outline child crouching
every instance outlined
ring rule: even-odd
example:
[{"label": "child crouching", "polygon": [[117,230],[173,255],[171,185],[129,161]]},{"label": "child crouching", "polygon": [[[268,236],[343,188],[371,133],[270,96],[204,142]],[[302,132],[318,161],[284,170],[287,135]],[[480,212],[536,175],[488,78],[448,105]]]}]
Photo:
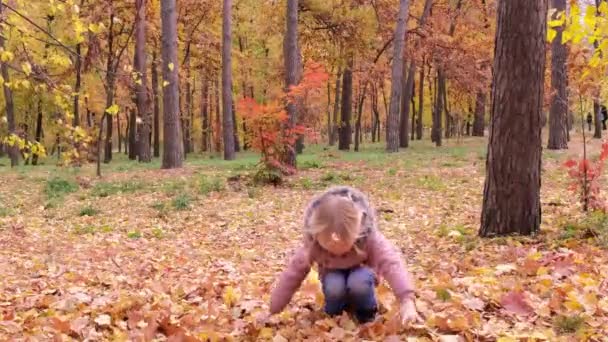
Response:
[{"label": "child crouching", "polygon": [[303,245],[297,248],[285,271],[281,275],[277,285],[271,295],[270,312],[274,314],[281,312],[288,303],[309,272],[313,264],[317,264],[325,300],[324,311],[330,315],[340,315],[344,310],[351,309],[358,321],[364,323],[373,320],[378,310],[375,287],[384,276],[401,305],[400,315],[403,323],[411,322],[418,318],[414,302],[414,287],[412,279],[403,262],[401,255],[391,243],[378,231],[374,213],[365,195],[355,189],[347,187],[336,187],[330,189],[310,202],[305,212]]}]

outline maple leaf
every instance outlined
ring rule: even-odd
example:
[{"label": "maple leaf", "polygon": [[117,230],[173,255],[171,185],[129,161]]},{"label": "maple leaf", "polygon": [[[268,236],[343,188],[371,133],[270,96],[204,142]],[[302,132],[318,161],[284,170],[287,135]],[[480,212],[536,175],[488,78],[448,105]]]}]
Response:
[{"label": "maple leaf", "polygon": [[526,300],[524,293],[520,291],[512,291],[502,296],[500,303],[503,308],[508,312],[523,316],[532,314],[533,310],[529,303]]}]

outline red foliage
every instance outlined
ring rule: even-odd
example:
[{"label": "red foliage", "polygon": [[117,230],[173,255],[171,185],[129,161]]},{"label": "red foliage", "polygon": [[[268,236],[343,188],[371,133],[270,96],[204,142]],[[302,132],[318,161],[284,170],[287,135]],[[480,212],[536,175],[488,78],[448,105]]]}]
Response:
[{"label": "red foliage", "polygon": [[320,63],[309,63],[306,67],[301,82],[297,85],[291,87],[288,92],[281,97],[267,104],[260,104],[251,98],[245,98],[240,100],[237,105],[238,111],[242,116],[248,128],[246,133],[248,141],[250,141],[252,148],[262,153],[262,162],[268,169],[278,171],[284,174],[293,174],[296,170],[285,163],[289,151],[293,150],[298,137],[305,135],[312,136],[309,131],[302,123],[292,126],[289,122],[289,118],[285,109],[285,103],[295,103],[299,106],[305,106],[305,98],[315,91],[321,89],[327,83],[328,75]]},{"label": "red foliage", "polygon": [[564,165],[568,170],[568,174],[571,179],[569,189],[578,194],[581,202],[585,211],[589,209],[606,211],[606,203],[600,193],[600,185],[599,180],[603,172],[605,162],[608,157],[608,142],[604,141],[602,145],[601,153],[598,159],[594,161],[590,161],[587,159],[576,160],[572,159],[567,160]]}]

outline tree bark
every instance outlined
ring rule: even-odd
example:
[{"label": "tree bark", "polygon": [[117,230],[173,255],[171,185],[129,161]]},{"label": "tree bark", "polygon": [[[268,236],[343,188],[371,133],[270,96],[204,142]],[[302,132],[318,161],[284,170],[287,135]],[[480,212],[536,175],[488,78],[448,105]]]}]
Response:
[{"label": "tree bark", "polygon": [[386,148],[387,152],[397,152],[399,149],[399,125],[401,97],[402,96],[404,59],[403,53],[405,38],[407,21],[409,9],[409,0],[400,0],[400,4],[395,33],[392,65],[390,107],[387,120],[387,139]]},{"label": "tree bark", "polygon": [[234,144],[235,152],[240,152],[241,148],[240,147],[240,141],[239,137],[238,124],[236,114],[236,108],[234,99],[233,97],[231,101],[232,105],[232,118],[233,128],[232,128],[234,139]]},{"label": "tree bark", "polygon": [[80,125],[79,102],[80,93],[81,85],[81,74],[82,70],[81,65],[82,60],[81,55],[81,43],[76,44],[76,59],[75,64],[76,78],[74,90],[73,109],[74,113],[73,122],[73,126],[75,127]]},{"label": "tree bark", "polygon": [[[110,20],[108,32],[108,52],[106,64],[106,109],[110,108],[114,103],[115,82],[114,61],[115,56],[114,45],[114,14],[113,9],[110,9]],[[112,147],[113,125],[113,116],[108,114],[109,115],[105,115],[106,121],[106,132],[104,154],[104,163],[109,163],[112,159]]]},{"label": "tree bark", "polygon": [[235,160],[235,151],[233,127],[232,106],[232,78],[231,47],[232,41],[231,26],[232,0],[224,0],[223,5],[223,24],[222,29],[223,33],[222,46],[222,94],[223,116],[224,160]]},{"label": "tree bark", "polygon": [[413,94],[415,72],[416,66],[416,62],[412,59],[408,70],[406,79],[404,79],[402,93],[400,125],[399,136],[399,145],[401,148],[405,148],[409,147],[409,128],[410,106],[410,102],[412,98]]},{"label": "tree bark", "polygon": [[334,146],[338,139],[339,127],[339,120],[338,115],[340,108],[341,95],[341,91],[342,69],[339,67],[336,79],[335,90],[334,106],[333,111],[333,125],[331,130],[330,141],[330,146]]},{"label": "tree bark", "polygon": [[219,82],[216,76],[215,83],[215,107],[216,111],[215,130],[214,130],[216,134],[215,138],[216,152],[220,153],[222,145],[222,127],[221,116],[220,99],[220,95]]},{"label": "tree bark", "polygon": [[142,121],[138,128],[138,146],[137,150],[140,162],[151,162],[150,140],[149,139],[151,127],[151,123],[149,109],[149,100],[147,82],[146,37],[146,0],[136,0],[136,22],[135,33],[136,37],[135,60],[135,69],[138,75],[138,82],[136,82],[137,111]]},{"label": "tree bark", "polygon": [[483,91],[478,91],[476,95],[475,110],[474,115],[473,130],[472,135],[474,136],[483,137],[484,135],[485,127],[486,95]]},{"label": "tree bark", "polygon": [[154,153],[154,157],[160,157],[160,108],[158,86],[158,72],[157,67],[158,63],[157,59],[156,48],[153,53],[152,70],[152,87],[154,119],[153,136]]},{"label": "tree bark", "polygon": [[543,102],[545,59],[545,47],[548,1],[511,0],[498,2],[498,8],[492,98],[492,111],[481,222],[479,234],[483,237],[516,233],[527,235],[538,232],[540,228],[541,216],[540,190],[541,184],[541,155],[542,151],[541,130],[541,114]]},{"label": "tree bark", "polygon": [[433,111],[433,116],[432,139],[438,147],[442,146],[442,114],[444,110],[444,90],[446,86],[445,78],[445,74],[443,68],[439,67],[437,71],[437,76],[435,94],[435,105]]},{"label": "tree bark", "polygon": [[139,131],[141,127],[137,123],[137,118],[136,109],[130,109],[129,118],[129,128],[130,126],[128,137],[129,146],[129,150],[128,155],[130,160],[136,160],[138,155],[138,143]]},{"label": "tree bark", "polygon": [[180,112],[179,105],[179,89],[177,47],[177,23],[176,0],[161,0],[162,24],[162,70],[164,83],[163,90],[163,145],[164,143],[162,169],[178,168],[182,167],[184,154],[179,121]]},{"label": "tree bark", "polygon": [[[568,103],[567,84],[568,72],[567,67],[568,51],[566,45],[562,43],[562,36],[563,26],[554,28],[557,33],[551,44],[552,51],[551,58],[551,85],[552,93],[550,110],[549,115],[549,130],[548,149],[553,150],[568,149]],[[552,0],[552,6],[556,11],[553,15],[553,20],[557,19],[558,14],[562,13],[565,17],[566,4],[566,0]]]},{"label": "tree bark", "polygon": [[365,102],[368,83],[368,81],[365,81],[363,88],[361,91],[361,93],[358,105],[357,113],[357,117],[355,127],[355,143],[354,150],[358,152],[359,151],[359,147],[361,140],[361,122],[363,110],[363,107]]},{"label": "tree bark", "polygon": [[417,120],[416,125],[416,136],[417,140],[421,140],[423,136],[423,122],[422,122],[424,103],[424,86],[425,72],[424,59],[420,69],[419,100],[419,104]]},{"label": "tree bark", "polygon": [[[123,137],[120,122],[120,114],[116,115],[116,120],[118,136],[118,151],[119,153],[121,152]],[[127,148],[126,145],[127,145],[125,142],[125,149]]]},{"label": "tree bark", "polygon": [[[286,13],[286,30],[284,40],[284,56],[285,78],[285,91],[289,92],[290,88],[298,84],[298,63],[299,59],[298,36],[298,0],[287,0]],[[297,100],[293,99],[287,103],[288,123],[286,129],[293,129],[297,123],[297,115],[298,109],[296,104]],[[286,164],[292,167],[296,167],[296,153],[295,146],[288,146],[285,161]]]},{"label": "tree bark", "polygon": [[348,65],[343,73],[343,81],[341,111],[341,115],[339,133],[339,150],[350,150],[350,146],[352,131],[351,125],[352,107],[352,93],[353,89],[352,84],[352,59],[349,59]]},{"label": "tree bark", "polygon": [[201,94],[201,112],[202,134],[202,140],[201,151],[205,152],[209,150],[209,103],[209,84],[204,70],[201,76],[202,81]]},{"label": "tree bark", "polygon": [[[42,140],[42,128],[43,120],[42,100],[42,96],[39,96],[38,100],[37,109],[37,117],[36,124],[35,141],[41,144]],[[32,157],[32,165],[37,165],[39,156],[38,154],[33,154]]]},{"label": "tree bark", "polygon": [[[15,114],[13,95],[12,91],[8,85],[10,82],[10,78],[8,68],[8,63],[0,61],[0,71],[4,80],[3,87],[7,120],[8,128],[8,135],[16,135]],[[18,145],[15,145],[7,147],[11,162],[11,167],[18,166],[19,152]],[[4,32],[0,32],[0,49],[5,49],[5,39]],[[5,19],[4,12],[4,5],[2,1],[0,1],[0,18]]]}]

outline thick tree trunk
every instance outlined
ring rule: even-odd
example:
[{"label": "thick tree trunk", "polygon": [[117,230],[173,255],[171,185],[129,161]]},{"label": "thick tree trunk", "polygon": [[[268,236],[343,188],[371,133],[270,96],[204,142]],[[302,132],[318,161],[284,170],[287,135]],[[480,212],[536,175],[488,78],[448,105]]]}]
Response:
[{"label": "thick tree trunk", "polygon": [[498,2],[498,9],[492,98],[492,113],[486,167],[486,176],[481,223],[479,234],[483,236],[505,235],[513,233],[528,235],[539,231],[541,219],[540,189],[541,185],[541,114],[543,102],[545,59],[545,47],[548,1],[511,0]]},{"label": "thick tree trunk", "polygon": [[[557,34],[552,42],[551,67],[551,83],[552,95],[549,116],[549,136],[547,148],[553,150],[568,149],[568,105],[567,82],[568,75],[567,68],[567,63],[568,53],[566,45],[562,43],[562,35],[563,27],[556,27]],[[552,0],[552,6],[556,11],[553,15],[553,19],[557,19],[557,15],[561,14],[565,15],[566,5],[566,0]]]},{"label": "thick tree trunk", "polygon": [[239,137],[238,124],[236,114],[236,108],[234,98],[231,100],[232,106],[232,116],[233,130],[232,128],[234,138],[234,142],[235,152],[240,152],[241,148],[240,147],[240,141]]},{"label": "thick tree trunk", "polygon": [[142,121],[138,128],[138,144],[137,151],[140,162],[151,162],[150,143],[149,139],[151,128],[151,121],[149,109],[149,100],[147,82],[146,39],[146,0],[136,0],[136,19],[135,36],[136,40],[135,57],[135,69],[137,73],[136,91],[137,107],[138,114]]},{"label": "thick tree trunk", "polygon": [[232,78],[231,47],[232,41],[231,26],[232,0],[224,0],[223,5],[223,23],[222,30],[223,34],[222,45],[222,94],[223,116],[224,160],[235,160],[235,152],[232,109]]},{"label": "thick tree trunk", "polygon": [[[298,84],[298,64],[299,60],[298,35],[298,0],[287,0],[286,13],[286,30],[284,40],[284,55],[285,77],[285,91],[288,92],[291,87]],[[293,129],[297,123],[297,115],[298,109],[296,104],[297,100],[293,99],[287,103],[288,122],[287,129]],[[296,167],[296,153],[295,146],[289,146],[285,162],[288,166]]]},{"label": "thick tree trunk", "polygon": [[400,4],[395,33],[392,65],[390,107],[387,120],[387,139],[386,148],[387,152],[397,152],[399,149],[399,125],[401,97],[402,96],[404,59],[403,53],[409,7],[409,0],[400,0]]},{"label": "thick tree trunk", "polygon": [[163,87],[163,152],[162,169],[178,168],[182,167],[184,154],[181,138],[179,116],[180,112],[179,105],[179,89],[177,47],[177,23],[176,0],[161,0],[162,24],[162,70],[164,82],[168,82]]},{"label": "thick tree trunk", "polygon": [[157,60],[156,49],[153,53],[152,70],[152,89],[154,118],[153,137],[154,153],[154,157],[160,157],[160,108],[158,86],[158,75],[157,66],[158,62]]},{"label": "thick tree trunk", "polygon": [[219,82],[216,76],[215,83],[215,107],[216,111],[215,130],[214,128],[215,134],[215,140],[216,152],[220,153],[222,146],[222,135],[223,137],[222,130],[221,114],[220,101],[220,95]]},{"label": "thick tree trunk", "polygon": [[[3,80],[3,87],[7,122],[9,135],[16,135],[15,114],[12,89],[7,85],[11,83],[8,68],[8,64],[5,62],[0,62],[0,70]],[[16,144],[8,147],[8,151],[11,161],[11,167],[17,166],[19,158],[19,150]],[[0,32],[0,49],[5,49],[5,39],[4,32]],[[4,10],[4,4],[0,0],[0,18],[5,19]]]},{"label": "thick tree trunk", "polygon": [[593,138],[597,139],[601,139],[602,137],[602,119],[603,119],[601,111],[601,106],[599,100],[595,99],[594,100],[593,105],[594,115],[595,113],[594,128],[594,133]]},{"label": "thick tree trunk", "polygon": [[478,91],[476,95],[475,109],[472,136],[484,137],[485,126],[486,95],[483,91]]},{"label": "thick tree trunk", "polygon": [[352,131],[351,125],[352,107],[352,96],[353,90],[352,81],[352,59],[349,59],[349,63],[343,73],[343,85],[341,97],[341,113],[339,133],[339,150],[350,150],[350,146]]}]

